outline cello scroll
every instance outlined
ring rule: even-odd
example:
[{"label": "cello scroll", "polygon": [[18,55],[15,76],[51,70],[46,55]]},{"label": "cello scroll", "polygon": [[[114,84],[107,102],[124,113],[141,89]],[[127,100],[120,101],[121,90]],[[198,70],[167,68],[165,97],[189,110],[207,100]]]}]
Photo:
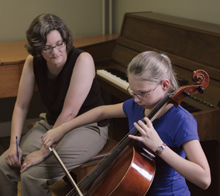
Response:
[{"label": "cello scroll", "polygon": [[188,97],[191,95],[199,93],[201,94],[205,91],[204,90],[208,85],[210,80],[209,77],[208,73],[205,71],[200,69],[195,71],[194,71],[192,75],[192,80],[197,84],[193,85],[183,86],[179,88],[175,91],[173,96],[172,97],[170,102],[172,102],[175,106],[179,105],[184,97]]}]

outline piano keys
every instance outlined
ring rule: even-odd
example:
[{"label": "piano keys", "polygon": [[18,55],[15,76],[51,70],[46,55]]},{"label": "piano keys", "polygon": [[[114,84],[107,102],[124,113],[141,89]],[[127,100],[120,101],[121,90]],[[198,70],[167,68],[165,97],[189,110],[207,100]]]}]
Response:
[{"label": "piano keys", "polygon": [[125,80],[121,77],[120,76],[122,75],[117,74],[118,73],[123,73],[121,72],[117,72],[116,74],[115,76],[111,71],[110,69],[110,71],[102,69],[103,70],[97,70],[97,75],[101,78],[105,79],[113,84],[114,84],[120,88],[124,90],[128,90],[127,89],[129,85],[127,80]]}]

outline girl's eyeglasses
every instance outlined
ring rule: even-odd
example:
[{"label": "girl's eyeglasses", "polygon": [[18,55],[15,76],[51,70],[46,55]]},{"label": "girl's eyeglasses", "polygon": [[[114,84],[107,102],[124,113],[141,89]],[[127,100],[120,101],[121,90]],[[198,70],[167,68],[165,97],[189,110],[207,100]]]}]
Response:
[{"label": "girl's eyeglasses", "polygon": [[129,94],[133,96],[133,97],[136,96],[140,99],[143,99],[147,97],[153,93],[157,88],[160,84],[161,83],[161,81],[153,90],[149,92],[145,92],[135,93],[130,89],[130,86],[128,86],[127,90]]}]

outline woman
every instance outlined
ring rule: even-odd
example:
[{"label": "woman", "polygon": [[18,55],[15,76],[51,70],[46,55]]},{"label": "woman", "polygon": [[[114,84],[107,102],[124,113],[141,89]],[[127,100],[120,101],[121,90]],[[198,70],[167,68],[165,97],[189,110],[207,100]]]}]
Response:
[{"label": "woman", "polygon": [[[30,55],[26,58],[19,86],[18,94],[14,109],[12,120],[11,137],[9,149],[0,157],[0,195],[16,195],[17,191],[17,182],[21,180],[21,196],[28,195],[45,196],[50,195],[49,185],[59,180],[64,176],[64,172],[49,150],[42,146],[41,137],[50,129],[55,128],[83,113],[93,108],[103,104],[98,83],[95,76],[95,69],[93,60],[90,54],[73,47],[71,32],[57,15],[43,14],[34,19],[26,33],[28,42],[27,49]],[[98,153],[103,147],[106,142],[108,135],[108,120],[102,120],[97,122],[82,126],[65,135],[62,140],[56,148],[61,158],[66,166],[70,170],[80,165]],[[33,94],[36,81],[42,101],[48,109],[48,113],[21,139],[21,134],[31,98]],[[16,151],[16,137],[18,144],[18,155]]]},{"label": "woman", "polygon": [[[154,180],[147,194],[155,196],[160,195],[182,195],[186,196],[190,195],[185,178],[203,189],[207,189],[211,182],[210,169],[205,155],[201,147],[197,131],[197,125],[196,121],[190,113],[180,106],[176,107],[170,103],[165,106],[155,120],[152,123],[146,116],[168,93],[172,92],[178,88],[177,80],[174,75],[170,60],[166,55],[157,53],[152,51],[148,51],[140,54],[135,57],[128,66],[128,77],[129,83],[128,92],[135,97],[119,104],[107,106],[100,106],[54,129],[50,130],[43,136],[42,141],[46,148],[52,145],[56,145],[65,134],[69,133],[73,129],[84,124],[107,118],[114,118],[127,117],[129,122],[129,127],[131,131],[135,126],[142,136],[136,136],[128,135],[132,138],[145,144],[147,148],[156,153],[156,172]],[[146,126],[141,120],[144,119]]]}]

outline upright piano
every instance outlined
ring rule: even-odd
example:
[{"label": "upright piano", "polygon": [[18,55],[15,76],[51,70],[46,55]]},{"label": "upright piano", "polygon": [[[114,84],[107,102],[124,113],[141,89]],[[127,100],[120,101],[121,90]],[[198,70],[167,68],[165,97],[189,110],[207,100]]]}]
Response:
[{"label": "upright piano", "polygon": [[[210,146],[214,145],[212,150],[206,151],[206,154],[211,153],[212,159],[210,163],[213,178],[211,186],[219,187],[219,163],[220,119],[220,34],[220,25],[203,22],[151,12],[139,12],[137,13],[125,13],[123,22],[119,36],[116,41],[116,45],[111,55],[111,58],[100,61],[96,61],[98,78],[102,88],[120,101],[124,101],[130,97],[126,90],[128,83],[126,80],[126,72],[127,66],[133,57],[141,52],[151,50],[167,54],[171,60],[179,81],[181,85],[187,85],[194,84],[191,78],[193,71],[199,69],[205,70],[210,75],[210,83],[203,94],[197,94],[189,98],[185,98],[181,104],[192,113],[197,120],[198,124],[198,130],[200,138],[202,142],[210,142],[204,145]],[[206,193],[196,190],[200,196]],[[217,188],[216,194],[220,190]],[[218,170],[217,174],[215,170]]]}]

